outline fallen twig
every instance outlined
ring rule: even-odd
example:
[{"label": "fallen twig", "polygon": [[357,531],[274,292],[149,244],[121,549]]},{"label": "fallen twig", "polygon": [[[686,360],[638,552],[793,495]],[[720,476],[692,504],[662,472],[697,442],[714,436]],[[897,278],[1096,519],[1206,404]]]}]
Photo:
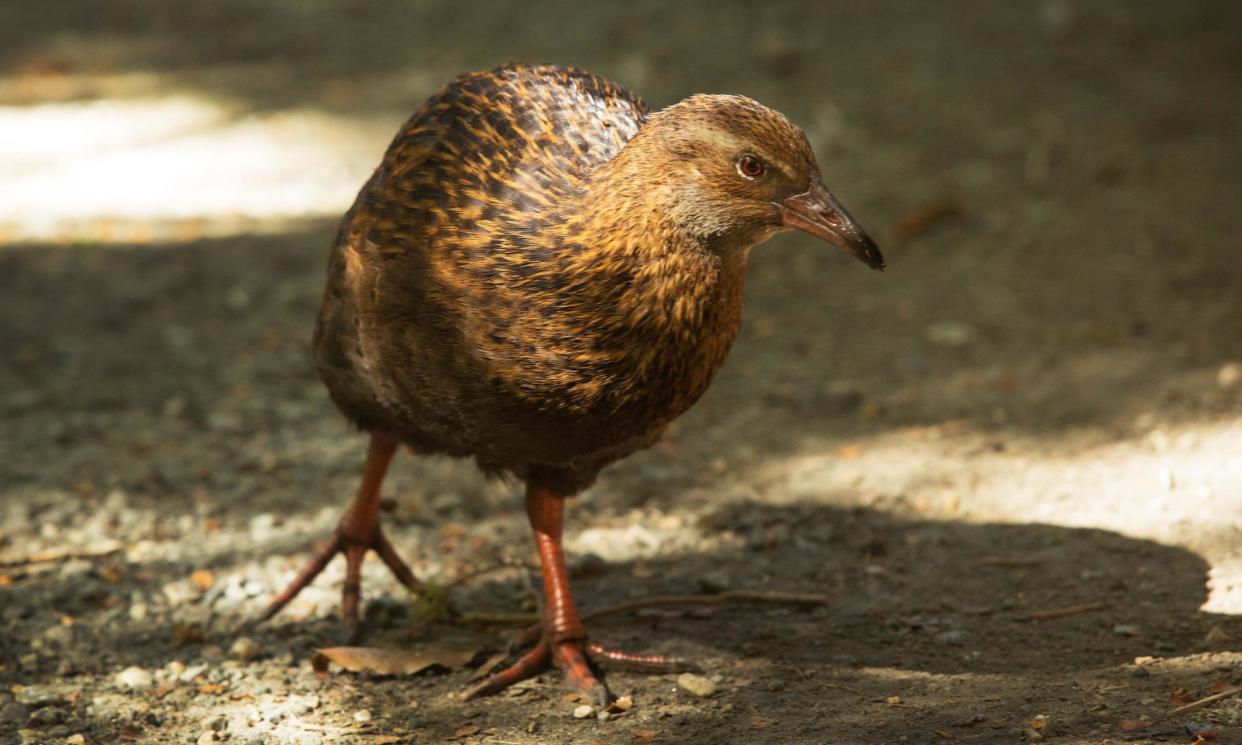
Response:
[{"label": "fallen twig", "polygon": [[1092,611],[1104,609],[1108,607],[1108,603],[1104,602],[1094,602],[1059,608],[1033,612],[1028,616],[1028,620],[1049,620]]},{"label": "fallen twig", "polygon": [[1219,700],[1235,695],[1242,692],[1242,685],[1238,685],[1224,690],[1218,693],[1210,695],[1171,710],[1167,712],[1167,716],[1175,716],[1185,712],[1197,709]]},{"label": "fallen twig", "polygon": [[832,599],[826,595],[745,591],[728,591],[710,595],[680,595],[658,596],[632,601],[594,610],[583,614],[583,619],[587,620],[639,610],[644,608],[671,605],[715,605],[738,604],[759,604],[813,606],[828,605]]},{"label": "fallen twig", "polygon": [[112,544],[102,548],[87,550],[74,550],[66,548],[56,548],[22,557],[0,561],[0,567],[5,568],[27,566],[37,564],[59,562],[82,559],[94,559],[106,557],[123,551],[123,546],[119,544]]},{"label": "fallen twig", "polygon": [[983,567],[1014,568],[1025,568],[1037,566],[1043,562],[1037,559],[1018,557],[993,556],[980,559],[977,563],[978,566]]},{"label": "fallen twig", "polygon": [[[651,607],[685,605],[767,604],[772,605],[816,606],[830,604],[831,598],[825,595],[746,591],[729,591],[716,594],[654,596],[593,610],[582,614],[583,620],[592,620]],[[459,620],[469,623],[515,624],[536,622],[540,619],[538,613],[488,612],[468,612],[462,614]]]}]

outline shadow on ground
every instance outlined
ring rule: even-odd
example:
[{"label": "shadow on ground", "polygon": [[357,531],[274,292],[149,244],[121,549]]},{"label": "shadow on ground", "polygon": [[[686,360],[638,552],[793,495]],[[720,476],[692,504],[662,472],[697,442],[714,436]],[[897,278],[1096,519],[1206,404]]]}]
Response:
[{"label": "shadow on ground", "polygon": [[[311,650],[335,639],[335,621],[277,619],[254,634],[263,653],[252,663],[212,662],[211,645],[230,645],[236,624],[257,608],[257,598],[233,609],[198,599],[176,609],[155,603],[147,618],[125,616],[126,598],[154,593],[198,566],[236,566],[252,560],[246,554],[189,556],[175,562],[98,564],[94,570],[31,575],[6,588],[3,659],[17,661],[2,679],[64,692],[86,684],[95,698],[60,704],[70,723],[102,742],[126,735],[146,737],[213,715],[234,719],[235,736],[274,736],[282,719],[243,722],[250,711],[273,711],[292,697],[316,696],[325,706],[303,713],[294,730],[360,734],[348,716],[358,707],[373,712],[388,732],[417,731],[420,737],[449,738],[469,721],[502,740],[532,730],[550,737],[642,738],[649,731],[662,741],[784,742],[872,740],[905,730],[918,742],[943,731],[964,742],[1017,734],[1038,713],[1049,717],[1049,733],[1079,737],[1110,730],[1140,707],[1138,699],[1205,687],[1237,656],[1205,654],[1204,639],[1214,625],[1235,636],[1242,632],[1239,619],[1202,613],[1206,563],[1187,551],[1107,532],[1040,525],[975,525],[898,519],[872,510],[739,502],[702,516],[700,530],[734,548],[609,565],[576,583],[587,609],[645,594],[698,593],[705,579],[732,586],[830,594],[832,605],[812,611],[739,606],[616,618],[594,624],[594,637],[620,646],[691,654],[721,679],[720,692],[709,701],[694,700],[666,679],[617,672],[608,677],[614,692],[633,694],[638,708],[619,720],[585,723],[570,718],[555,675],[496,698],[462,705],[451,696],[466,684],[466,672],[376,679],[344,673],[318,678],[306,667]],[[387,600],[372,608],[370,643],[416,647],[452,641],[497,649],[501,638],[484,630],[437,625],[417,632],[409,604]],[[89,679],[131,666],[164,671],[174,659],[189,667],[210,661],[200,680],[162,684],[154,694],[119,695]],[[480,582],[453,596],[458,610],[478,610],[521,594],[523,580]],[[1033,712],[1027,703],[1033,676],[1060,693]],[[202,639],[174,630],[175,618],[199,618]],[[1031,615],[1080,605],[1095,609],[1041,621]],[[109,696],[130,702],[128,718],[118,716]],[[435,547],[420,545],[410,555],[425,558]],[[57,623],[61,613],[78,619],[68,628]],[[285,694],[271,699],[273,680]],[[397,544],[410,550],[400,527]]]}]

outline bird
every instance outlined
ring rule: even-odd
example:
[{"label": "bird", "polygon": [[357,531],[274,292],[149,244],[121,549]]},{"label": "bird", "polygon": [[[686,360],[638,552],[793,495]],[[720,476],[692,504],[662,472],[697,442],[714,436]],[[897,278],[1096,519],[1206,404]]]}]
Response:
[{"label": "bird", "polygon": [[594,483],[602,468],[657,442],[668,425],[705,394],[739,330],[746,265],[751,248],[788,228],[810,233],[881,271],[886,267],[878,247],[826,187],[807,135],[785,116],[742,95],[697,94],[657,111],[615,82],[575,67],[514,63],[459,76],[432,94],[401,128],[342,220],[328,259],[326,285],[313,337],[314,366],[339,410],[370,439],[357,493],[330,539],[261,615],[269,619],[310,583],[339,552],[347,561],[341,613],[347,627],[358,628],[361,563],[374,550],[402,584],[414,591],[424,589],[380,527],[380,485],[397,450],[473,458],[484,474],[520,481],[544,580],[541,620],[529,652],[465,692],[466,698],[490,694],[551,667],[559,668],[573,688],[601,707],[611,698],[595,667],[608,661],[656,671],[693,667],[679,658],[621,652],[590,642],[571,590],[562,541],[565,501]]}]

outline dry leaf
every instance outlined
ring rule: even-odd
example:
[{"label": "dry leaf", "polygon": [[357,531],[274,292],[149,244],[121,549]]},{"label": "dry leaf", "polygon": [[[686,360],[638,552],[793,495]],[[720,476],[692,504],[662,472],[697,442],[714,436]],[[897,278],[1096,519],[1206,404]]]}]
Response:
[{"label": "dry leaf", "polygon": [[453,669],[463,666],[476,656],[476,650],[449,649],[432,646],[419,650],[404,650],[370,647],[336,647],[321,649],[315,653],[345,669],[355,672],[369,672],[384,675],[414,674],[435,666]]},{"label": "dry leaf", "polygon": [[607,709],[610,713],[626,712],[633,708],[634,703],[631,695],[626,695],[621,697],[610,703]]},{"label": "dry leaf", "polygon": [[756,717],[752,719],[751,725],[752,729],[765,729],[769,728],[775,724],[775,720],[761,717]]},{"label": "dry leaf", "polygon": [[863,447],[858,444],[849,444],[837,448],[836,453],[837,457],[844,459],[855,459],[859,457],[863,454]]},{"label": "dry leaf", "polygon": [[1229,680],[1221,678],[1212,684],[1209,689],[1213,693],[1219,693],[1231,687]]},{"label": "dry leaf", "polygon": [[475,735],[481,731],[481,727],[474,724],[466,724],[456,729],[453,736],[455,738],[461,738]]},{"label": "dry leaf", "polygon": [[1135,731],[1149,729],[1151,726],[1151,722],[1139,720],[1122,720],[1119,725],[1122,730],[1129,731]]},{"label": "dry leaf", "polygon": [[190,576],[190,580],[193,585],[201,591],[205,591],[211,589],[214,585],[216,580],[213,572],[206,569],[200,569],[193,572]]},{"label": "dry leaf", "polygon": [[630,733],[640,742],[650,742],[658,735],[656,730],[641,728],[630,729]]},{"label": "dry leaf", "polygon": [[909,241],[926,233],[940,223],[953,218],[961,217],[963,213],[963,207],[959,201],[951,197],[943,197],[926,203],[904,215],[893,227],[894,236],[898,242]]},{"label": "dry leaf", "polygon": [[1183,687],[1177,689],[1170,694],[1170,699],[1171,703],[1181,705],[1189,703],[1195,700],[1195,696],[1190,691]]},{"label": "dry leaf", "polygon": [[172,639],[175,644],[180,645],[203,642],[206,638],[205,632],[201,629],[193,626],[181,623],[174,623],[172,630]]},{"label": "dry leaf", "polygon": [[217,695],[222,693],[226,688],[220,684],[205,684],[199,687],[199,693],[205,695]]}]

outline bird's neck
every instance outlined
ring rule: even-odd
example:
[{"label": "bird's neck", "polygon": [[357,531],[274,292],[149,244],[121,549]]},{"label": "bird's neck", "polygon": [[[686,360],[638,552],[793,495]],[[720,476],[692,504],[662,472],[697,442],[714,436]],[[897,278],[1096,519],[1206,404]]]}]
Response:
[{"label": "bird's neck", "polygon": [[[723,362],[739,328],[748,245],[732,245],[721,237],[686,228],[669,208],[676,195],[659,184],[623,171],[593,181],[581,196],[569,231],[586,250],[576,254],[570,275],[578,278],[574,302],[593,309],[589,314],[606,346],[625,340],[614,349],[601,351],[632,372],[626,376],[635,398],[622,403],[649,406],[675,417],[702,394]],[[660,397],[660,401],[638,404],[636,398]]]}]

